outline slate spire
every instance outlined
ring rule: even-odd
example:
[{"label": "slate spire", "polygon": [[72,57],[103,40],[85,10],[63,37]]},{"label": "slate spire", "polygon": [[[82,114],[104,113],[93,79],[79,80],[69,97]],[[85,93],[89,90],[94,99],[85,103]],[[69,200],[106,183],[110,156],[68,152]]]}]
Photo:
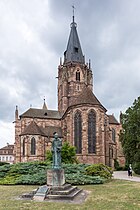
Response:
[{"label": "slate spire", "polygon": [[47,106],[45,101],[45,97],[44,99],[43,108],[41,108],[47,110]]},{"label": "slate spire", "polygon": [[64,64],[71,62],[75,62],[79,63],[84,64],[85,62],[81,47],[77,31],[77,24],[75,23],[74,16],[74,11],[73,14],[73,18],[72,22],[70,26],[71,26],[71,29],[69,37],[66,51],[64,53]]}]

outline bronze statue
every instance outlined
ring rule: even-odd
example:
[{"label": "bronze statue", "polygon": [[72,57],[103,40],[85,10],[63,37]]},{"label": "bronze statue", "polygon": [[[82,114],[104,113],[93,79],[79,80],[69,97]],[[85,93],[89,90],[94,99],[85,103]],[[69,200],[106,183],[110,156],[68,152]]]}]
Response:
[{"label": "bronze statue", "polygon": [[52,168],[55,169],[60,169],[61,167],[61,154],[62,142],[60,138],[58,138],[58,134],[56,133],[54,133],[54,138],[52,142],[52,149],[53,163]]}]

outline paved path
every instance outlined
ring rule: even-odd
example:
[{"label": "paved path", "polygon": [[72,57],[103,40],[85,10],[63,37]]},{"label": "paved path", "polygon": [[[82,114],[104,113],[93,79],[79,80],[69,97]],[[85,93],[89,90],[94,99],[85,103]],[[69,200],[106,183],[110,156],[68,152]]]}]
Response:
[{"label": "paved path", "polygon": [[133,176],[132,178],[130,177],[128,177],[127,172],[128,171],[114,171],[113,175],[114,179],[128,180],[131,181],[140,182],[140,177]]}]

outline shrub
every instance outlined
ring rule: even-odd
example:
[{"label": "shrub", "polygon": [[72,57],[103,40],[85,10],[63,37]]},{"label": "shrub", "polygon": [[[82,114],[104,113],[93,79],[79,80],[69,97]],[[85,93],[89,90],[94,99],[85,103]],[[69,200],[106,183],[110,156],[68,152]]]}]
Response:
[{"label": "shrub", "polygon": [[0,166],[5,165],[9,165],[9,163],[5,162],[0,162]]},{"label": "shrub", "polygon": [[66,182],[72,184],[76,185],[80,185],[95,184],[103,184],[104,180],[99,176],[91,176],[78,173],[75,173],[71,174],[66,174]]},{"label": "shrub", "polygon": [[16,178],[15,183],[16,184],[32,185],[42,185],[46,184],[46,171],[44,170],[40,170],[42,171],[38,171],[38,173],[34,174],[21,175],[21,176]]},{"label": "shrub", "polygon": [[52,153],[49,149],[46,153],[46,161],[48,164],[52,163]]},{"label": "shrub", "polygon": [[65,174],[67,174],[80,173],[85,174],[85,169],[89,166],[91,165],[88,164],[63,164],[62,166],[65,171]]},{"label": "shrub", "polygon": [[92,176],[99,176],[107,179],[112,177],[112,169],[109,167],[103,164],[94,164],[89,166],[84,170],[86,170],[86,174]]},{"label": "shrub", "polygon": [[[5,165],[0,167],[0,184],[9,184],[7,185],[14,184],[24,184],[31,185],[29,184],[36,185],[41,185],[46,184],[46,170],[51,168],[51,164],[49,166],[47,162],[43,162],[35,161],[37,162],[20,163],[12,165]],[[66,182],[68,183],[80,185],[81,184],[99,184],[103,183],[104,179],[100,177],[102,174],[101,172],[95,175],[92,172],[92,176],[91,174],[85,174],[90,171],[87,169],[94,166],[93,165],[85,164],[63,164],[62,167],[65,171]],[[107,171],[110,169],[102,165]],[[104,177],[106,176],[101,176]]]},{"label": "shrub", "polygon": [[126,170],[127,169],[125,165],[124,167],[120,166],[120,165],[117,159],[114,159],[114,166],[115,170],[119,171]]}]

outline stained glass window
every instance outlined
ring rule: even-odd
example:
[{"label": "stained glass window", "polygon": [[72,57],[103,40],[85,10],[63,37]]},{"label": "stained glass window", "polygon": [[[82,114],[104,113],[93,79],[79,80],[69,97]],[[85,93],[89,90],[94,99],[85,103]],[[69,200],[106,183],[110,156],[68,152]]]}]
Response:
[{"label": "stained glass window", "polygon": [[82,119],[81,114],[82,113],[78,112],[75,114],[74,121],[74,144],[76,148],[76,152],[77,154],[81,154],[82,152]]},{"label": "stained glass window", "polygon": [[114,128],[112,128],[112,139],[115,143],[116,132]]},{"label": "stained glass window", "polygon": [[94,111],[90,111],[90,113],[88,115],[88,153],[96,153],[96,115]]},{"label": "stained glass window", "polygon": [[23,140],[23,156],[25,156],[25,137]]},{"label": "stained glass window", "polygon": [[34,137],[32,137],[31,142],[31,155],[35,155],[36,153],[36,141]]}]

